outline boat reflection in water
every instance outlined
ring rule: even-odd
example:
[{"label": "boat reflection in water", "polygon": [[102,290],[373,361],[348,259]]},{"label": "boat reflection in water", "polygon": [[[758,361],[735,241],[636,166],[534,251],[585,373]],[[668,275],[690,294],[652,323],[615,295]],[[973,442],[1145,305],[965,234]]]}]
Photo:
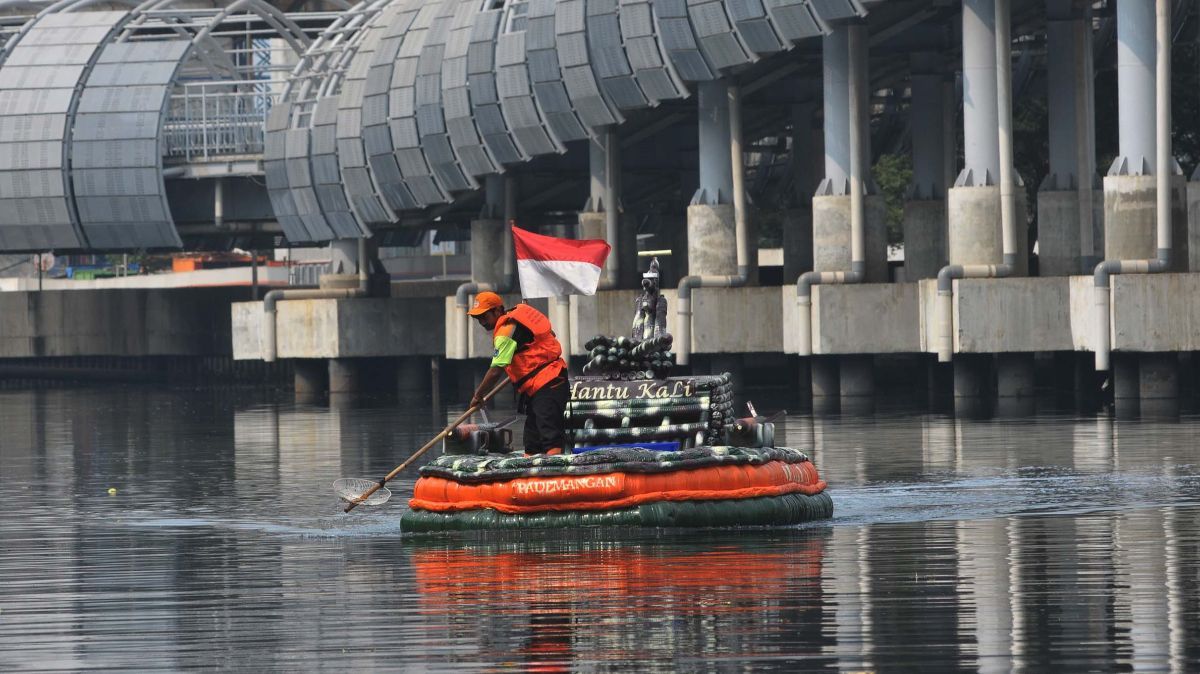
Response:
[{"label": "boat reflection in water", "polygon": [[660,537],[651,532],[631,530],[632,540],[601,539],[591,532],[532,532],[524,537],[497,541],[493,532],[487,540],[410,542],[414,577],[431,643],[444,646],[456,643],[477,651],[486,662],[520,661],[528,671],[572,671],[585,662],[679,665],[682,657],[707,662],[735,652],[743,664],[759,658],[820,658],[822,649],[822,562],[829,531],[828,527],[770,532],[720,532]]}]

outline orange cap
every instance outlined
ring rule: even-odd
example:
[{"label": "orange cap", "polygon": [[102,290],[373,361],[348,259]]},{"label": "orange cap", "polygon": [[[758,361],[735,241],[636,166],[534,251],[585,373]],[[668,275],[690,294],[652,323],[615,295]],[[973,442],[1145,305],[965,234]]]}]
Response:
[{"label": "orange cap", "polygon": [[503,308],[503,302],[500,296],[493,292],[485,291],[476,295],[474,306],[467,312],[471,316],[477,316],[482,314],[493,308]]}]

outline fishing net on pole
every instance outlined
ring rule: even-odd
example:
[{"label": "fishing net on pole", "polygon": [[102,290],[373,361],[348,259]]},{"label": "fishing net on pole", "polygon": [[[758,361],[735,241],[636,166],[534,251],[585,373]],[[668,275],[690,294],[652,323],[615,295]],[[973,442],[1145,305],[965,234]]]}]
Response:
[{"label": "fishing net on pole", "polygon": [[390,490],[385,487],[380,487],[363,500],[362,495],[379,485],[379,481],[362,478],[342,478],[335,481],[333,485],[335,492],[341,500],[358,505],[380,505],[388,501],[391,496]]}]

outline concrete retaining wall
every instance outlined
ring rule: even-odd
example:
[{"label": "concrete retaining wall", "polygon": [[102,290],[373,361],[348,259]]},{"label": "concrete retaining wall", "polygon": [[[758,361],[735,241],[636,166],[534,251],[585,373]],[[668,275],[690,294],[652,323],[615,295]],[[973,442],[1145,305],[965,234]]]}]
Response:
[{"label": "concrete retaining wall", "polygon": [[1048,278],[964,279],[955,282],[954,298],[956,351],[968,353],[1032,352],[1037,351],[1064,351],[1073,349],[1070,295],[1067,277]]},{"label": "concrete retaining wall", "polygon": [[[693,322],[692,329],[693,353],[701,354],[750,352],[778,352],[783,350],[782,334],[783,326],[777,287],[750,287],[745,288],[702,288],[693,291]],[[672,305],[672,314],[678,303]]]},{"label": "concrete retaining wall", "polygon": [[[291,300],[279,302],[277,306],[277,358],[343,358],[391,356],[443,355],[447,346],[444,314],[446,301],[442,298],[369,298],[334,300]],[[264,314],[261,302],[234,303],[231,309],[233,353],[235,359],[261,359]],[[453,298],[449,298],[449,304],[453,309]]]},{"label": "concrete retaining wall", "polygon": [[813,287],[813,350],[815,354],[905,353],[920,351],[920,308],[916,282],[900,284],[824,285]]},{"label": "concrete retaining wall", "polygon": [[[955,282],[953,329],[957,353],[1008,353],[1092,350],[1096,325],[1093,279],[1089,276],[1040,278],[966,279]],[[278,350],[279,358],[341,358],[379,356],[456,355],[455,321],[464,320],[451,297],[410,297],[385,299],[288,301],[279,303]],[[815,354],[832,355],[934,352],[936,281],[926,279],[917,283],[813,286],[813,346]],[[697,289],[693,296],[693,353],[796,353],[797,308],[795,286]],[[1113,349],[1130,351],[1200,351],[1200,274],[1113,276]],[[572,352],[581,356],[584,343],[595,334],[628,335],[636,290],[622,290],[571,298],[569,311]],[[232,308],[233,354],[238,359],[261,358],[262,303],[237,303]],[[5,314],[5,347],[12,351],[13,335],[25,335],[24,353],[32,353],[23,312],[10,305]],[[489,334],[468,321],[469,358],[488,358],[492,351]],[[678,335],[678,304],[674,290],[668,290],[668,330]],[[113,339],[101,335],[113,329],[111,323],[93,332],[63,329],[80,341]],[[60,310],[42,320],[64,322],[83,311]],[[549,312],[546,300],[534,300],[534,307]],[[130,310],[137,316],[164,310]],[[563,318],[556,318],[561,335]]]},{"label": "concrete retaining wall", "polygon": [[[146,290],[161,289],[193,289],[209,287],[224,287],[243,286],[239,294],[230,295],[239,299],[249,298],[253,272],[249,266],[218,269],[206,269],[182,272],[146,274],[87,280],[80,280],[61,278],[42,278],[40,291],[78,291],[132,289]],[[286,287],[289,281],[289,271],[287,267],[261,266],[257,269],[259,286]],[[35,276],[0,278],[0,292],[39,291],[39,279]]]},{"label": "concrete retaining wall", "polygon": [[1112,278],[1113,321],[1112,346],[1114,350],[1148,352],[1193,351],[1200,350],[1200,274],[1160,274],[1156,275],[1119,275]]},{"label": "concrete retaining wall", "polygon": [[[783,318],[780,314],[779,287],[749,287],[745,288],[702,288],[694,290],[692,296],[693,323],[692,336],[693,353],[718,353],[779,352],[783,350]],[[590,297],[580,296],[571,298],[573,353],[584,354],[583,344],[594,335],[628,335],[631,329],[635,300],[640,291],[627,290],[602,292]],[[662,292],[668,301],[667,329],[673,335],[679,334],[678,300],[674,288]]]},{"label": "concrete retaining wall", "polygon": [[76,357],[81,356],[166,356],[227,355],[231,352],[229,304],[236,298],[245,297],[245,288],[198,288],[191,289],[58,291],[0,293],[0,358]]}]

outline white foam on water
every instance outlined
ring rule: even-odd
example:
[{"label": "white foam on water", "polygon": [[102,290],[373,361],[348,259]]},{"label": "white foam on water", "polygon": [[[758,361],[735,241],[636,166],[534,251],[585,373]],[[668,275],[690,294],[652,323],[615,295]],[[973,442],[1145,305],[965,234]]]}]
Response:
[{"label": "white foam on water", "polygon": [[115,520],[106,520],[102,526],[120,528],[124,527],[146,529],[176,529],[205,528],[254,532],[272,535],[307,538],[393,537],[401,534],[400,519],[401,512],[396,509],[379,512],[366,512],[361,510],[350,514],[340,514],[340,508],[338,514],[296,518],[288,522],[253,519],[242,519],[215,517],[189,517],[185,515],[167,516],[150,513],[133,513]]},{"label": "white foam on water", "polygon": [[833,523],[837,526],[947,520],[969,520],[1016,516],[1071,514],[1152,509],[1167,506],[1185,506],[1200,503],[1200,476],[1141,473],[1098,474],[1078,474],[1051,468],[1024,471],[1030,474],[985,476],[906,483],[880,483],[829,489],[835,505]]}]

